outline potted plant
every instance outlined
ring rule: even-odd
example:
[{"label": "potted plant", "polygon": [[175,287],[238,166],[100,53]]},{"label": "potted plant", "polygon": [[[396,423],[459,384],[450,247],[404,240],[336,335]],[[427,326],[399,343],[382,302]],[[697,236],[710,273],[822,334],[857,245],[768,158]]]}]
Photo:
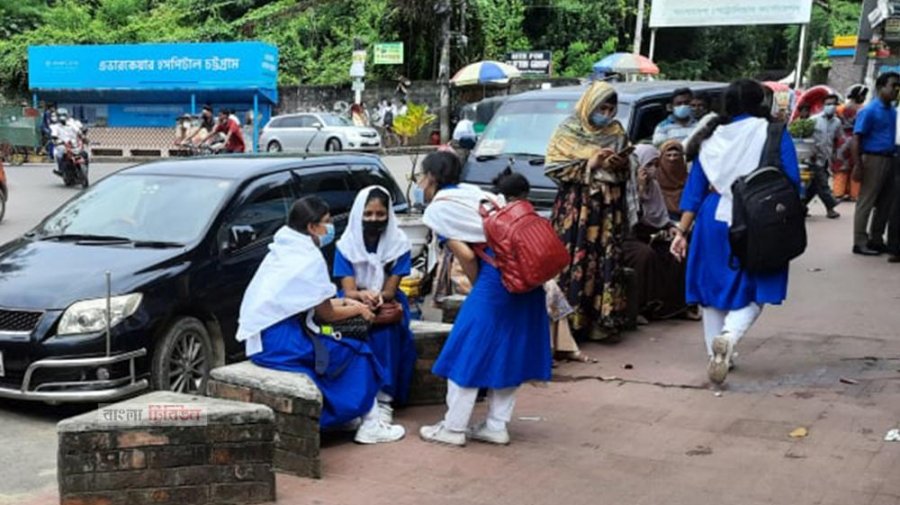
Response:
[{"label": "potted plant", "polygon": [[[411,101],[407,103],[407,113],[394,119],[394,131],[399,135],[406,139],[414,138],[419,135],[422,130],[435,121],[437,117],[433,114],[429,113],[427,105],[421,104],[416,104]],[[415,178],[415,171],[417,164],[419,155],[417,150],[410,154],[411,164],[411,169],[406,190],[407,201],[410,201],[411,188]]]}]

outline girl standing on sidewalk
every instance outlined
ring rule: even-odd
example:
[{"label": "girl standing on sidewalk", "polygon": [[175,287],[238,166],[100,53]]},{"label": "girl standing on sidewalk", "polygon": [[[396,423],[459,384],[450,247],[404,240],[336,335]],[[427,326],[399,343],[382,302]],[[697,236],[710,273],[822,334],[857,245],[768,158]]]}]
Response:
[{"label": "girl standing on sidewalk", "polygon": [[[461,308],[449,337],[433,369],[434,374],[448,378],[447,411],[442,421],[419,429],[423,440],[460,446],[465,445],[467,438],[495,444],[508,444],[510,440],[507,425],[511,419],[518,387],[528,380],[548,381],[551,376],[550,337],[544,290],[539,288],[525,294],[511,294],[502,284],[499,270],[479,259],[473,250],[473,245],[487,242],[478,208],[483,198],[502,200],[473,186],[459,184],[461,168],[459,158],[452,153],[438,152],[429,155],[423,162],[423,176],[419,183],[419,195],[430,203],[425,212],[424,223],[447,240],[447,244],[473,283],[473,287]],[[488,388],[488,413],[487,420],[470,428],[469,423],[480,388]],[[492,249],[486,248],[486,254],[493,256]]]},{"label": "girl standing on sidewalk", "polygon": [[[686,302],[699,304],[702,308],[706,347],[709,357],[708,374],[711,381],[718,384],[724,382],[731,366],[734,347],[758,318],[764,304],[779,304],[786,298],[788,269],[765,274],[753,273],[731,265],[729,231],[733,203],[731,187],[736,180],[758,168],[767,138],[768,122],[763,108],[764,90],[757,81],[744,79],[733,82],[725,92],[725,107],[728,117],[702,145],[699,156],[695,160],[682,196],[681,206],[684,211],[671,247],[672,252],[679,260],[687,257]],[[792,140],[785,130],[781,140],[781,166],[799,192],[800,182],[798,162]],[[686,236],[693,225],[689,250]]]}]

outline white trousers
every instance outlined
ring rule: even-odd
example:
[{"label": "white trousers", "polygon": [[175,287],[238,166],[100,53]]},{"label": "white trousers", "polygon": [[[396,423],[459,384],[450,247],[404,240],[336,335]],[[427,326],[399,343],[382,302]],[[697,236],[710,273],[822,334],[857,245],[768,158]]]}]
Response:
[{"label": "white trousers", "polygon": [[702,307],[706,349],[708,354],[712,357],[712,341],[719,335],[726,334],[732,341],[736,345],[758,318],[762,310],[762,306],[752,302],[747,306],[737,310],[726,311],[707,307]]},{"label": "white trousers", "polygon": [[[448,380],[447,403],[448,409],[442,424],[449,430],[456,432],[466,432],[469,426],[470,419],[478,396],[478,388],[463,388],[451,380]],[[500,389],[489,389],[488,394],[488,408],[487,425],[489,429],[494,431],[505,430],[508,423],[511,419],[515,404],[515,395],[517,387]]]}]

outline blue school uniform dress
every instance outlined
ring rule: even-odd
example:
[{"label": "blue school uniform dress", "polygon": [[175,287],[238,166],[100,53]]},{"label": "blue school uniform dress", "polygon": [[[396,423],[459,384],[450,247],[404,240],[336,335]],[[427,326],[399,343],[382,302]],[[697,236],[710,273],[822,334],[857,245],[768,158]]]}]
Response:
[{"label": "blue school uniform dress", "polygon": [[[433,374],[450,379],[461,387],[498,389],[516,387],[527,381],[548,381],[551,377],[551,358],[549,324],[544,291],[542,287],[523,294],[512,294],[503,286],[499,270],[479,259],[479,273],[473,288],[460,309],[452,330],[433,369]],[[493,257],[493,252],[487,248],[487,253]]]},{"label": "blue school uniform dress", "polygon": [[323,403],[320,421],[321,428],[336,427],[363,416],[372,409],[376,396],[383,381],[383,370],[366,342],[347,338],[337,340],[327,335],[317,335],[328,351],[329,364],[322,376],[315,372],[316,357],[314,346],[309,336],[311,330],[306,326],[305,314],[287,319],[270,327],[262,332],[263,351],[249,357],[258,366],[284,371],[303,373],[312,379],[318,387],[323,397]]},{"label": "blue school uniform dress", "polygon": [[[698,157],[694,162],[682,195],[681,206],[683,211],[695,212],[696,216],[688,253],[686,275],[686,302],[722,310],[738,310],[754,302],[758,304],[780,304],[787,296],[788,268],[767,274],[751,273],[730,264],[731,252],[728,223],[715,220],[715,214],[720,198],[719,194],[711,190],[711,186]],[[782,167],[799,192],[800,186],[799,167],[793,142],[786,130],[781,141],[781,155]],[[750,116],[739,116],[734,120],[739,121]]]},{"label": "blue school uniform dress", "polygon": [[[410,309],[408,300],[404,293],[398,289],[395,298],[403,307],[403,317],[399,323],[391,325],[373,326],[369,333],[369,345],[377,360],[384,370],[384,381],[380,390],[389,395],[398,403],[405,403],[408,398],[410,385],[417,357],[413,336],[410,327]],[[352,264],[340,251],[336,249],[333,272],[334,278],[354,277],[355,273]],[[412,265],[411,253],[407,252],[397,259],[386,276],[397,276],[404,277],[410,274]],[[343,297],[342,291],[339,296]]]}]

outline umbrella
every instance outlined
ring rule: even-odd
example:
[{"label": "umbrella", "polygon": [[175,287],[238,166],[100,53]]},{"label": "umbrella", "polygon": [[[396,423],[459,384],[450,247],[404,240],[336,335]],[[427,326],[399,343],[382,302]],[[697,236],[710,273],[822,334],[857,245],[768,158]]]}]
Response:
[{"label": "umbrella", "polygon": [[487,60],[468,65],[457,72],[450,81],[455,86],[479,85],[492,84],[504,84],[508,83],[510,79],[520,77],[521,73],[517,68],[500,62]]},{"label": "umbrella", "polygon": [[659,67],[649,59],[643,56],[630,53],[615,53],[605,57],[601,60],[593,65],[593,69],[595,73],[643,74],[650,74],[655,75],[659,73]]}]

